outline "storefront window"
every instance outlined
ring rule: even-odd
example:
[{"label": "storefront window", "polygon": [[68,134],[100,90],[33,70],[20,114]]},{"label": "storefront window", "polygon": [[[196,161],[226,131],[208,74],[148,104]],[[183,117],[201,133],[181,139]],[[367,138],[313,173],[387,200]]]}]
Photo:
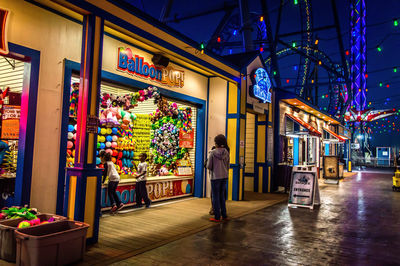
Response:
[{"label": "storefront window", "polygon": [[[197,107],[190,104],[162,97],[156,87],[150,87],[142,90],[126,88],[103,82],[101,87],[100,113],[99,111],[100,125],[98,132],[97,155],[102,151],[106,151],[112,155],[112,160],[115,164],[121,176],[121,184],[125,181],[131,181],[136,171],[136,166],[139,162],[139,154],[144,153],[148,154],[149,172],[149,177],[168,176],[193,176],[195,161],[195,148]],[[67,167],[74,167],[77,106],[79,87],[79,78],[73,77],[71,81],[71,86],[67,150]],[[100,158],[96,157],[97,166],[102,167]]]},{"label": "storefront window", "polygon": [[0,142],[0,177],[9,178],[15,178],[17,170],[18,149],[19,141],[20,114],[21,110],[21,96],[23,85],[25,63],[21,61],[5,57],[0,57],[0,104],[1,112],[0,123],[1,127]]}]

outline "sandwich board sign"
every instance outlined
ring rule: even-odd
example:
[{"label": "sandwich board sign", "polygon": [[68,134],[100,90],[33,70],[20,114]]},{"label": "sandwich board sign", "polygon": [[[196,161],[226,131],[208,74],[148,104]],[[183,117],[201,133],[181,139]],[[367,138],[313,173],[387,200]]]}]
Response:
[{"label": "sandwich board sign", "polygon": [[303,207],[313,209],[315,205],[320,205],[320,198],[318,184],[317,172],[316,167],[300,167],[293,167],[291,182],[290,192],[288,206],[291,207]]}]

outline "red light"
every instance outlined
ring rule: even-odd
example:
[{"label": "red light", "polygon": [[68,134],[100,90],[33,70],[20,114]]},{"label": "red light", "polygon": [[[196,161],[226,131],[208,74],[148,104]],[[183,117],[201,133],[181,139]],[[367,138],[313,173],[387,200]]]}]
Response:
[{"label": "red light", "polygon": [[365,78],[368,78],[368,74],[365,74]]},{"label": "red light", "polygon": [[391,86],[388,84],[385,86],[388,88]]},{"label": "red light", "polygon": [[395,111],[395,108],[393,108],[393,111]]},{"label": "red light", "polygon": [[286,83],[289,83],[290,80],[288,79],[287,78]]},{"label": "red light", "polygon": [[328,98],[328,95],[326,95],[326,98]]},{"label": "red light", "polygon": [[263,47],[260,47],[260,52],[263,52]]},{"label": "red light", "polygon": [[348,57],[349,54],[349,51],[347,50],[346,49],[345,53]]},{"label": "red light", "polygon": [[217,40],[217,42],[221,42],[221,37],[218,37]]}]

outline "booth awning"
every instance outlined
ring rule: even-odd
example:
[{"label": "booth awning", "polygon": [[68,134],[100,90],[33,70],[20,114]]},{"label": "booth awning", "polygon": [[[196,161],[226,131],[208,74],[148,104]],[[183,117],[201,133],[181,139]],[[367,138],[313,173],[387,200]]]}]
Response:
[{"label": "booth awning", "polygon": [[329,138],[326,140],[331,140],[333,139],[335,141],[344,142],[348,139],[346,137],[342,136],[341,136],[337,134],[331,130],[327,128],[323,128],[324,132],[325,132],[333,138]]},{"label": "booth awning", "polygon": [[[307,123],[300,119],[290,114],[286,113],[286,118],[288,118],[290,119],[295,123],[304,128],[309,135],[318,136],[316,137],[321,137],[322,135],[319,131]],[[298,133],[296,132],[292,132],[295,134]],[[301,133],[301,132],[297,132],[299,133]]]}]

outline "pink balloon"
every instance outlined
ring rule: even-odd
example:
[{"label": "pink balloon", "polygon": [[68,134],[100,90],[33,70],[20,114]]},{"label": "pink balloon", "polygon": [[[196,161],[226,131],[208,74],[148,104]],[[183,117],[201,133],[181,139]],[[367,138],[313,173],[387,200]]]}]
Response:
[{"label": "pink balloon", "polygon": [[116,148],[117,146],[117,142],[112,142],[111,146],[112,148]]},{"label": "pink balloon", "polygon": [[128,59],[131,59],[133,55],[131,49],[130,48],[126,48],[125,51],[126,55],[127,53]]},{"label": "pink balloon", "polygon": [[113,151],[111,149],[107,149],[106,152],[112,155]]},{"label": "pink balloon", "polygon": [[67,144],[67,148],[71,149],[73,146],[73,142],[72,141],[68,141]]}]

